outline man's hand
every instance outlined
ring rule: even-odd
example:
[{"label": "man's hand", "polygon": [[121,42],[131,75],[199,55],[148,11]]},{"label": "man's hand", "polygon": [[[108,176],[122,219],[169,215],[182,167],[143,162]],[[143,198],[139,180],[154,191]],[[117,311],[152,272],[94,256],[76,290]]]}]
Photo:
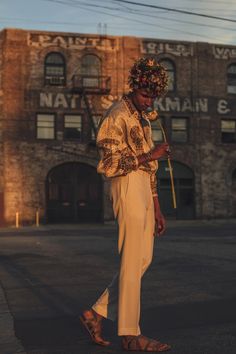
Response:
[{"label": "man's hand", "polygon": [[155,213],[155,223],[156,221],[155,228],[155,236],[161,237],[160,236],[165,232],[166,228],[166,222],[164,217],[162,213],[160,211]]},{"label": "man's hand", "polygon": [[155,236],[162,236],[166,229],[166,222],[164,217],[161,211],[159,203],[158,197],[157,195],[153,197],[155,218]]},{"label": "man's hand", "polygon": [[152,150],[152,154],[151,155],[153,160],[156,160],[162,157],[168,157],[170,153],[170,148],[168,143],[157,144]]},{"label": "man's hand", "polygon": [[144,153],[138,156],[137,155],[139,165],[140,165],[147,162],[157,160],[163,157],[169,157],[170,155],[170,148],[168,143],[163,143],[157,145],[147,153]]}]

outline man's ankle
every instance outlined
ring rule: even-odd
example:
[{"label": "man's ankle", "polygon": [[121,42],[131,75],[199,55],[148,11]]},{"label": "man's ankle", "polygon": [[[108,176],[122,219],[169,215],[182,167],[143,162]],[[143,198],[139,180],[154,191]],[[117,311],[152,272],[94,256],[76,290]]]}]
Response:
[{"label": "man's ankle", "polygon": [[95,315],[99,322],[100,321],[104,318],[104,317],[96,312],[92,307],[91,310]]}]

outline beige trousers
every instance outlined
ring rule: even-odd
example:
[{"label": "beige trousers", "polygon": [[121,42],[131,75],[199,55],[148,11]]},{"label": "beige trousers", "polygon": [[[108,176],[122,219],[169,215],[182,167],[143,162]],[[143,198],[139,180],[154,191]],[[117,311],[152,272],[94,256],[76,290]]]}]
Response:
[{"label": "beige trousers", "polygon": [[130,173],[126,176],[112,178],[111,183],[111,195],[113,203],[114,214],[118,221],[119,229],[119,235],[118,246],[120,257],[120,271],[116,274],[111,283],[93,306],[93,309],[102,316],[113,320],[118,316],[118,335],[140,335],[139,323],[140,315],[140,302],[141,280],[142,276],[152,261],[155,222],[154,213],[154,207],[150,184],[150,175],[143,171],[139,170]]}]

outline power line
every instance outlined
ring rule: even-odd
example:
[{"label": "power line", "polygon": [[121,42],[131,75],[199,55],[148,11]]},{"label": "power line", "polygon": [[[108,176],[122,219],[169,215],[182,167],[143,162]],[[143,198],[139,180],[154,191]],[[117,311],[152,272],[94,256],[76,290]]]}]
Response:
[{"label": "power line", "polygon": [[[119,10],[119,8],[104,6],[96,4],[89,4],[88,2],[80,1],[74,1],[69,0],[68,5],[74,5],[79,4],[90,7],[96,6],[98,8],[103,8],[109,10]],[[67,3],[65,1],[55,0],[44,0],[42,1],[46,1],[65,4]]]},{"label": "power line", "polygon": [[[213,25],[204,24],[195,22],[182,20],[174,18],[171,18],[154,15],[148,15],[148,16],[153,18],[160,19],[167,21],[182,23],[187,24],[194,25],[198,26],[205,27],[213,28],[223,30],[236,31],[236,28],[221,27]],[[139,16],[146,16],[142,14],[144,13],[139,13],[133,12],[133,10],[130,10],[129,13],[133,13],[137,14]]]},{"label": "power line", "polygon": [[112,1],[119,2],[130,4],[137,6],[139,6],[151,8],[166,10],[171,12],[175,12],[184,14],[197,16],[207,18],[215,19],[223,21],[234,22],[235,24],[236,20],[232,19],[215,16],[198,13],[189,11],[181,10],[174,8],[170,8],[154,5],[141,3],[129,1],[130,0],[114,0]]},{"label": "power line", "polygon": [[[116,14],[94,9],[95,8],[91,8],[92,3],[85,5],[85,1],[67,0],[40,0],[45,1],[74,7],[82,9],[88,11],[87,5],[89,5],[89,11],[108,15],[114,17],[134,22],[135,23],[142,24],[156,28],[158,27],[155,24],[137,19],[125,16],[121,16],[116,13]],[[172,21],[186,23],[190,23],[194,25],[203,25],[195,23],[182,20],[174,19],[168,19],[167,17],[163,17],[159,16],[149,15],[149,17],[158,18],[165,21]],[[217,39],[209,36],[183,30],[178,30],[178,32],[183,33],[188,35],[192,35],[213,40]],[[117,10],[121,12],[128,12],[132,14],[138,10],[129,8],[131,7],[125,6],[126,11],[124,9],[123,2],[122,4],[123,9],[117,9],[117,7],[114,7],[114,10],[111,8],[107,10],[110,11],[110,9],[117,12]],[[75,23],[44,21],[37,21],[37,20],[33,22],[44,23],[49,23],[57,25],[77,25],[80,23]],[[160,25],[164,31],[175,32],[177,31],[173,27],[169,27],[164,25]],[[142,11],[142,14],[137,14],[137,16],[145,16]],[[210,25],[202,24],[205,26],[215,28]],[[231,30],[235,31],[235,29],[229,29],[225,28],[226,30]],[[220,27],[214,27],[220,29],[225,29]],[[152,13],[157,11],[153,9]],[[114,27],[114,21],[111,26]],[[79,5],[82,3],[84,4],[83,6]],[[221,42],[219,38],[217,42]],[[121,28],[123,30],[123,24]],[[102,4],[102,2],[99,3]],[[105,6],[104,2],[103,3]]]},{"label": "power line", "polygon": [[[8,23],[12,21],[33,23],[45,24],[58,25],[64,26],[65,25],[70,26],[74,26],[78,25],[78,22],[67,22],[47,21],[41,21],[36,19],[16,18],[8,18],[0,17],[0,22]],[[142,32],[148,32],[157,33],[156,29],[155,31],[150,29],[143,29]],[[89,22],[81,23],[80,21],[80,24],[87,25],[94,25],[94,22]],[[120,29],[120,26],[116,26],[112,23],[112,28]],[[126,26],[122,25],[122,29],[128,29],[130,28],[127,24]],[[133,27],[132,28],[133,31],[137,31],[141,28]],[[190,22],[178,20],[174,20],[178,22],[190,23]],[[157,17],[158,18],[167,20],[172,21],[172,19]],[[226,30],[236,31],[236,28],[232,29],[224,28]],[[214,26],[209,25],[205,25],[206,26],[208,27],[219,28]],[[198,25],[204,26],[204,24],[203,25],[199,24]]]},{"label": "power line", "polygon": [[[201,23],[193,22],[172,18],[158,16],[156,15],[149,15],[149,17],[155,18],[167,21],[189,24],[198,26],[219,29],[223,30],[236,31],[236,28],[219,27],[219,26],[203,24]],[[60,25],[67,25],[71,26],[78,25],[78,23],[76,22],[70,22],[46,21],[42,21],[35,19],[18,18],[0,17],[0,21],[2,22],[13,21],[21,21],[19,22],[25,21],[33,23],[41,23]],[[132,14],[136,14],[139,16],[146,16],[142,13],[136,13],[136,11],[130,10],[129,13]],[[94,22],[83,22],[85,23],[80,22],[80,26],[82,24],[94,24]],[[119,28],[118,25],[117,28]]]},{"label": "power line", "polygon": [[[97,4],[97,0],[89,0],[85,2],[84,1],[72,0],[68,0],[69,2],[73,4],[80,3],[81,5],[94,6],[108,9],[112,10],[116,10],[116,8],[109,7],[106,5],[100,5]],[[181,10],[185,9],[189,9],[193,10],[193,9],[197,10],[216,11],[220,11],[227,10],[224,5],[228,3],[224,1],[225,2],[220,1],[219,4],[223,5],[223,8],[219,9],[215,9],[202,7],[199,8],[199,7],[196,8],[195,6],[187,7],[182,5],[175,7],[176,9]],[[110,1],[108,0],[108,3],[117,3],[117,1],[113,0]],[[126,7],[125,4],[119,4],[122,6]],[[93,2],[90,4],[87,2],[89,1]],[[58,0],[51,0],[56,2]],[[163,10],[165,12],[169,10]],[[103,2],[101,1],[100,1],[100,4]],[[153,12],[153,10],[151,10],[149,11]],[[231,4],[233,3],[229,3],[227,4]],[[187,0],[185,1],[190,1],[188,0]],[[194,2],[196,1],[194,0],[193,0]],[[104,2],[107,3],[107,1]],[[205,0],[204,3],[206,3]],[[215,3],[214,0],[213,3]],[[158,9],[156,10],[161,10],[159,9]],[[232,11],[232,10],[233,9],[229,10]],[[180,0],[182,1],[184,0]]]},{"label": "power line", "polygon": [[[183,20],[177,19],[172,19],[165,17],[156,16],[151,14],[152,15],[148,15],[149,17],[161,19],[169,21],[180,22],[178,23],[183,23],[200,26],[206,27],[219,29],[226,30],[235,31],[235,29],[231,29],[226,27],[220,27],[212,25],[203,24],[201,23],[191,22]],[[67,1],[69,1],[68,4],[78,5],[79,4],[84,4],[84,6],[92,6],[95,4],[89,4],[82,1],[70,0],[48,0],[44,0],[42,1],[56,2],[60,3],[67,4]],[[127,9],[129,13],[137,13],[137,15],[144,16],[143,12],[140,14],[138,14],[139,10],[127,8],[126,6],[126,11]],[[115,8],[108,8],[105,6],[99,6],[99,7],[107,9],[117,10],[123,12],[124,12],[124,10]],[[166,9],[165,12],[168,12]],[[112,0],[115,1],[117,0]]]},{"label": "power line", "polygon": [[[217,9],[207,8],[203,7],[197,8],[192,6],[190,7],[183,6],[177,7],[174,8],[179,10],[188,9],[194,10],[192,9],[211,11],[221,11],[226,10],[225,5],[225,4],[229,4],[231,5],[234,3],[230,2],[226,2],[225,0],[222,4],[222,1],[217,2],[213,1],[210,1],[210,3],[217,3],[225,6],[223,7],[225,8]],[[96,0],[94,0],[95,2],[89,4],[88,1],[94,1],[92,0],[85,1],[73,0],[68,0],[68,2],[70,2],[72,4],[80,3],[82,5],[91,6],[100,7],[113,10],[119,9],[115,8],[109,7],[107,5],[98,5],[96,2]],[[108,1],[102,0],[103,2],[107,3],[107,2],[112,4],[113,3],[122,2],[118,0],[106,0]],[[50,0],[53,2],[58,2],[61,0]],[[132,4],[142,4],[140,3],[130,2]],[[167,12],[169,11],[169,7],[168,9],[162,10]],[[120,4],[120,5],[125,7],[125,3]],[[183,1],[192,1],[190,0],[180,0]],[[204,0],[204,3],[206,3],[209,2]],[[158,6],[156,9],[159,10],[160,10]],[[193,0],[194,3],[197,0]],[[232,10],[231,8],[230,11],[232,11]],[[200,0],[198,0],[199,3]],[[146,6],[149,7],[149,6],[150,5]],[[236,10],[233,10],[233,11],[236,11]],[[48,0],[43,0],[46,1]],[[101,4],[101,0],[100,3]]]},{"label": "power line", "polygon": [[[209,4],[207,3],[212,4],[210,3],[215,4],[226,5],[224,4],[232,5],[234,4],[234,0],[230,1],[226,1],[218,0],[220,1],[212,0],[196,0],[198,1],[194,0],[179,0],[182,2],[184,1],[190,3],[188,2],[200,3]],[[116,2],[116,0],[108,0],[106,1]],[[176,4],[176,0],[173,0],[175,4]],[[164,2],[166,1],[164,0],[163,0]]]},{"label": "power line", "polygon": [[[192,6],[190,7],[184,7],[182,6],[178,7],[178,6],[174,8],[180,10],[188,9],[194,10],[212,11],[211,12],[219,11],[222,13],[225,9],[226,11],[225,5],[224,8],[220,8],[214,9],[210,8],[198,7],[197,8]],[[113,8],[109,7],[104,5],[105,6],[94,4],[96,3],[88,4],[88,2],[83,2],[84,5],[89,6],[94,6],[108,9],[115,10],[119,10],[121,9]],[[75,0],[71,3],[78,3],[82,4],[82,2],[80,1]],[[133,9],[131,10],[139,12],[142,11],[143,14],[143,10]],[[166,9],[161,11],[162,12],[168,12],[170,11]],[[153,9],[147,12],[145,13],[153,13]],[[130,10],[130,7],[124,6],[126,9]],[[230,9],[230,12],[234,11],[235,13],[236,9],[234,10]],[[112,0],[112,2],[115,1],[116,3],[116,0]],[[225,1],[223,5],[227,4],[226,3]],[[222,4],[222,2],[219,2],[219,4]],[[159,8],[155,10],[161,10]],[[157,12],[159,13],[161,12],[160,11]],[[185,1],[190,1],[188,0],[187,0]],[[230,3],[228,4],[233,4],[231,3]],[[123,4],[122,4],[120,5],[125,5]],[[44,0],[46,1],[48,0]],[[192,0],[194,1],[196,0]]]},{"label": "power line", "polygon": [[[17,18],[0,17],[0,21],[2,22],[17,21],[22,22],[38,23],[47,24],[64,25],[78,25],[78,22],[66,22],[48,21],[43,21],[35,19]],[[94,24],[94,22],[87,22],[81,23],[80,21],[80,24],[85,24],[83,25],[90,24]]]},{"label": "power line", "polygon": [[[232,2],[226,1],[223,2],[222,0],[217,1],[215,0],[197,0],[198,4],[200,2],[208,3],[219,4],[228,4],[232,5],[234,0],[230,1]],[[188,1],[195,2],[197,1],[195,0],[181,0],[181,2],[183,1],[190,2]],[[116,0],[112,0],[114,1]]]},{"label": "power line", "polygon": [[[140,20],[122,16],[115,14],[108,13],[100,10],[96,10],[92,8],[88,9],[93,12],[105,14],[114,17],[124,19],[134,22],[147,25],[149,26],[156,27],[156,25],[152,24],[149,22],[145,22]],[[73,1],[73,2],[66,0],[41,0],[50,2],[59,3],[61,4],[70,6],[84,9],[84,10],[88,10],[84,4],[84,6],[78,5],[81,3],[78,1]],[[209,36],[195,33],[178,29],[178,33],[179,32],[189,35],[192,35],[203,38],[203,37],[208,39],[213,40],[213,38]],[[177,31],[172,28],[165,26],[162,25],[162,29],[173,32],[175,32]],[[118,0],[113,0],[116,1]]]}]

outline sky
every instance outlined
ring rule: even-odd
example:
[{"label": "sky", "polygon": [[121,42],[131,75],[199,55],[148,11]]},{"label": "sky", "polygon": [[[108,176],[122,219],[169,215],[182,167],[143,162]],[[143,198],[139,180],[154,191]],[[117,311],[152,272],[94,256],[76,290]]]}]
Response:
[{"label": "sky", "polygon": [[[0,31],[4,28],[16,28],[62,32],[103,34],[112,35],[131,36],[171,40],[217,43],[236,45],[236,0],[156,0],[130,0],[131,3],[124,2],[124,0],[0,0]],[[196,13],[199,15],[178,12],[180,11]],[[207,16],[219,17],[222,19],[210,18]],[[142,6],[137,4],[144,4],[149,6]],[[164,7],[165,9],[155,8],[157,7]]]}]

